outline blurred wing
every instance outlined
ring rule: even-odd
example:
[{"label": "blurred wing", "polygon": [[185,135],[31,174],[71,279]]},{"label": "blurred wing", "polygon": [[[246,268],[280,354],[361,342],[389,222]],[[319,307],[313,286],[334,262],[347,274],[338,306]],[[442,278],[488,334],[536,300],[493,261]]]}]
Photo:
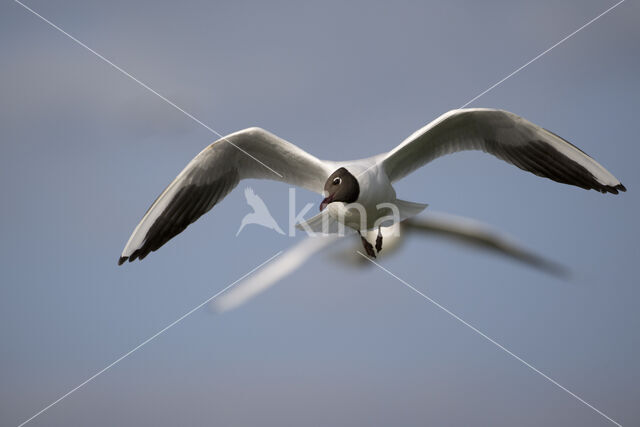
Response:
[{"label": "blurred wing", "polygon": [[310,258],[315,254],[321,251],[340,238],[334,235],[334,236],[306,238],[288,250],[255,274],[249,277],[244,281],[238,284],[227,292],[223,294],[211,303],[212,308],[217,312],[223,312],[231,310],[238,307],[257,295],[263,292],[299,268]]},{"label": "blurred wing", "polygon": [[565,267],[525,249],[505,235],[499,233],[486,224],[470,219],[447,214],[439,214],[420,218],[413,218],[402,222],[403,232],[414,234],[421,231],[427,234],[434,234],[460,241],[464,243],[493,251],[558,276],[567,276],[568,272]]},{"label": "blurred wing", "polygon": [[148,210],[133,232],[120,257],[119,265],[128,260],[143,259],[151,252],[158,249],[173,237],[181,232],[225,197],[243,179],[252,178],[276,180],[302,187],[321,194],[326,180],[332,171],[330,165],[321,161],[292,144],[260,128],[248,128],[225,137],[211,144],[196,156],[161,194]]},{"label": "blurred wing", "polygon": [[316,233],[320,235],[340,234],[342,235],[354,233],[355,230],[337,221],[331,211],[331,206],[330,208],[325,209],[314,216],[306,220],[304,220],[296,224],[296,228],[299,230],[304,231],[308,234]]},{"label": "blurred wing", "polygon": [[461,109],[448,112],[413,134],[388,154],[382,163],[391,182],[397,181],[418,168],[443,155],[466,150],[482,150],[533,174],[586,189],[594,189],[603,193],[609,192],[616,194],[620,191],[626,191],[625,187],[610,173],[593,159],[573,145],[556,135],[512,113],[503,110],[487,109]]}]

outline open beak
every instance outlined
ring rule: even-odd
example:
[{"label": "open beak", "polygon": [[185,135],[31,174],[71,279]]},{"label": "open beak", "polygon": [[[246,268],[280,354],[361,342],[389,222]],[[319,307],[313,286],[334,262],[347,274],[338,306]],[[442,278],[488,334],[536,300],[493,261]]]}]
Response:
[{"label": "open beak", "polygon": [[324,199],[323,200],[320,205],[319,207],[320,211],[323,211],[329,203],[330,204],[333,200],[334,195],[330,195]]}]

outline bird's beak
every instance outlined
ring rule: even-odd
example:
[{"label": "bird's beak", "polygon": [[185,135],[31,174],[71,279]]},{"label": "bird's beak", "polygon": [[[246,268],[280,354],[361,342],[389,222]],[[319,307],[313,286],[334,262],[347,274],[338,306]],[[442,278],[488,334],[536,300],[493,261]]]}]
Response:
[{"label": "bird's beak", "polygon": [[323,200],[320,205],[319,207],[320,211],[323,211],[329,203],[330,204],[333,200],[334,195],[330,195],[324,199]]}]

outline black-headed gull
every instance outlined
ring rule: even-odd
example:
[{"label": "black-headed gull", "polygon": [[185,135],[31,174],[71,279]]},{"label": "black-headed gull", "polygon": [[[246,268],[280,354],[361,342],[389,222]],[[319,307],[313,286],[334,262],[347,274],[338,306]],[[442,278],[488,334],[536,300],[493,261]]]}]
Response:
[{"label": "black-headed gull", "polygon": [[[398,199],[392,184],[418,168],[443,155],[466,150],[483,150],[526,171],[558,182],[607,193],[626,191],[621,182],[587,154],[560,137],[510,112],[493,109],[460,109],[448,112],[414,133],[390,152],[364,159],[342,162],[322,161],[271,133],[255,127],[233,133],[211,144],[195,157],[154,202],[133,232],[119,259],[119,264],[143,258],[163,245],[223,199],[242,179],[253,178],[278,180],[324,194],[320,214],[298,225],[309,230],[326,230],[327,219],[334,226],[346,226],[360,233],[366,252],[375,257],[374,246],[365,239],[362,232],[390,225],[389,218],[401,220],[414,216],[427,206]],[[379,231],[376,247],[381,250],[382,236]]]}]

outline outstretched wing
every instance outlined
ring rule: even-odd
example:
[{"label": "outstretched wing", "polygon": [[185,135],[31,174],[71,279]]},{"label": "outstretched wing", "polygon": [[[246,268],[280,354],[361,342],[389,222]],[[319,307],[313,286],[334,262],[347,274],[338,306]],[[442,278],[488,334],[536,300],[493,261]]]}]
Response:
[{"label": "outstretched wing", "polygon": [[119,266],[127,260],[144,259],[151,251],[155,251],[222,200],[243,179],[252,178],[276,180],[302,187],[321,194],[324,183],[331,172],[329,164],[321,161],[292,144],[262,129],[253,127],[231,134],[211,144],[196,156],[161,194],[151,206],[133,232],[118,261]]},{"label": "outstretched wing", "polygon": [[463,243],[492,251],[516,260],[558,276],[568,276],[568,270],[560,264],[526,249],[504,234],[498,232],[487,225],[471,219],[448,214],[434,214],[412,218],[401,223],[404,232],[412,234],[419,233],[425,233],[425,235],[437,235],[447,238],[457,240]]},{"label": "outstretched wing", "polygon": [[323,250],[340,238],[337,234],[323,237],[308,237],[298,243],[283,253],[275,260],[270,263],[257,272],[238,284],[211,303],[211,307],[217,312],[223,312],[231,310],[243,304],[257,295],[263,292],[298,269],[309,259],[317,253]]},{"label": "outstretched wing", "polygon": [[503,110],[487,109],[461,109],[448,112],[413,134],[388,154],[383,161],[383,166],[391,182],[397,181],[423,165],[443,155],[466,150],[479,150],[489,153],[526,171],[558,182],[577,186],[586,189],[594,189],[603,193],[616,193],[627,190],[615,177],[593,159],[576,147],[560,137],[512,113]]}]

